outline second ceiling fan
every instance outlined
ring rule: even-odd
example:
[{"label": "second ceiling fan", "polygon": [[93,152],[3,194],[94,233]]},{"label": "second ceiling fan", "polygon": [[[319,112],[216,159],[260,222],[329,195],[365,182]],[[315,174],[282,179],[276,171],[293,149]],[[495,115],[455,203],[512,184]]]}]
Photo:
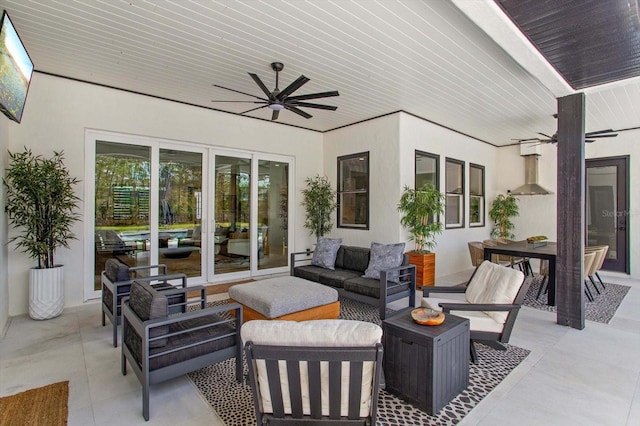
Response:
[{"label": "second ceiling fan", "polygon": [[[626,129],[618,130],[608,129],[585,133],[585,143],[591,143],[600,138],[609,138],[618,136],[617,132],[627,130],[631,130],[635,128]],[[530,138],[526,139],[514,139],[521,143],[535,143],[539,144],[546,143],[556,144],[558,141],[558,136],[556,131],[553,135],[548,135],[544,133],[539,132],[537,133],[543,137]],[[557,114],[553,114],[553,117],[557,119]]]},{"label": "second ceiling fan", "polygon": [[239,113],[244,114],[266,107],[272,110],[272,116],[271,120],[277,120],[279,116],[280,111],[284,109],[295,113],[307,119],[313,116],[299,108],[311,108],[335,111],[338,107],[334,106],[305,102],[308,100],[330,97],[339,96],[338,91],[332,91],[302,95],[289,96],[294,92],[311,80],[303,75],[302,75],[283,90],[279,90],[279,73],[285,66],[280,62],[273,62],[270,67],[276,72],[275,83],[275,89],[271,92],[257,75],[258,74],[248,73],[263,92],[266,97],[257,96],[215,84],[213,86],[230,91],[252,97],[258,99],[258,101],[238,101],[214,100],[211,102],[224,102],[260,104],[261,105]]}]

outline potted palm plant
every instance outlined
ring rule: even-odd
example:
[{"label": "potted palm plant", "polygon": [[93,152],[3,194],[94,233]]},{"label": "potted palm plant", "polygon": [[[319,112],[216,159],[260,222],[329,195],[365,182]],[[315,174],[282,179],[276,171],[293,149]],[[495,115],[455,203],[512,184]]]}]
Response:
[{"label": "potted palm plant", "polygon": [[491,236],[495,238],[514,238],[514,234],[512,233],[514,226],[510,219],[519,215],[518,199],[510,194],[505,195],[499,194],[492,202],[489,212],[489,216],[493,223],[493,226]]},{"label": "potted palm plant", "polygon": [[75,211],[79,199],[72,190],[79,180],[70,176],[63,162],[63,152],[55,152],[51,158],[35,155],[26,148],[23,152],[13,153],[9,152],[10,163],[3,181],[6,191],[6,202],[5,211],[10,225],[19,230],[18,234],[10,238],[9,242],[17,242],[16,246],[36,261],[38,265],[30,270],[29,293],[29,313],[32,319],[48,319],[60,315],[64,307],[64,294],[63,267],[55,262],[55,250],[60,247],[69,247],[68,241],[75,238],[70,226],[79,218]]},{"label": "potted palm plant", "polygon": [[304,227],[310,230],[311,234],[316,235],[316,240],[332,230],[333,224],[331,221],[331,215],[336,208],[336,196],[335,192],[331,187],[329,180],[326,176],[318,175],[312,178],[308,177],[305,181],[306,187],[302,192],[303,197],[302,204],[305,208],[306,212]]},{"label": "potted palm plant", "polygon": [[431,184],[425,184],[416,190],[405,186],[397,208],[403,215],[400,222],[410,233],[409,239],[415,242],[414,250],[408,252],[410,263],[416,265],[417,286],[435,285],[435,253],[431,252],[436,247],[435,236],[443,231],[443,224],[436,217],[444,211],[444,195]]}]

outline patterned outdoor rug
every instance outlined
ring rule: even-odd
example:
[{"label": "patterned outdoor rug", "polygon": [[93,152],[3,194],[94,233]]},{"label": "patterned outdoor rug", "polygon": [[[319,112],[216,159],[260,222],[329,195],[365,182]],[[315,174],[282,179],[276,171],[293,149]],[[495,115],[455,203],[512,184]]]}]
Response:
[{"label": "patterned outdoor rug", "polygon": [[[585,319],[588,320],[603,323],[607,323],[611,320],[630,288],[629,286],[611,283],[605,283],[606,289],[603,291],[599,283],[597,284],[602,294],[596,293],[590,283],[589,285],[595,299],[591,303],[585,296]],[[531,283],[522,305],[551,312],[556,312],[556,307],[547,305],[547,293],[542,293],[539,299],[536,298],[542,281],[542,275],[527,278]]]},{"label": "patterned outdoor rug", "polygon": [[[470,363],[470,386],[442,409],[437,416],[431,416],[385,391],[381,391],[378,403],[378,425],[456,425],[468,413],[517,366],[526,358],[530,351],[510,345],[507,351],[498,351],[482,345],[477,345],[479,360],[478,366]],[[250,384],[246,383],[236,383],[235,378],[235,359],[230,359],[192,373],[188,375],[227,426],[255,425],[254,407]],[[367,321],[380,324],[381,322],[374,307],[359,302],[341,298],[341,318]],[[245,378],[248,373],[245,362]]]}]

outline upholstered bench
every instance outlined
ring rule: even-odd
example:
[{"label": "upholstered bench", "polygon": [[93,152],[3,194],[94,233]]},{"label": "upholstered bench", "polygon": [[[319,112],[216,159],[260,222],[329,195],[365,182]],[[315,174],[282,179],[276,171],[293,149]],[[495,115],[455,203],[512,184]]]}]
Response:
[{"label": "upholstered bench", "polygon": [[229,288],[229,297],[243,306],[243,321],[248,321],[258,319],[269,319],[301,321],[315,319],[335,319],[339,317],[340,311],[340,304],[338,300],[338,293],[335,289],[297,277],[286,276],[261,280],[255,282],[235,285]]}]

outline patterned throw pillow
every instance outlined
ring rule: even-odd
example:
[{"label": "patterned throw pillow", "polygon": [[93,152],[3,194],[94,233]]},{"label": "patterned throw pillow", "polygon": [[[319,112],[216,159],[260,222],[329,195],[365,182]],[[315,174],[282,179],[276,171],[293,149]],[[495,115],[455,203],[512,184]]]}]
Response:
[{"label": "patterned throw pillow", "polygon": [[[372,242],[371,247],[370,259],[368,267],[365,271],[363,277],[379,279],[380,277],[380,272],[387,269],[401,266],[403,261],[404,255],[405,243],[388,244],[388,245]],[[399,276],[398,272],[393,272],[387,275],[387,280],[397,282]]]},{"label": "patterned throw pillow", "polygon": [[335,264],[337,253],[342,243],[342,238],[330,238],[320,237],[317,242],[316,248],[315,248],[311,264],[317,266],[333,270],[335,269]]}]

